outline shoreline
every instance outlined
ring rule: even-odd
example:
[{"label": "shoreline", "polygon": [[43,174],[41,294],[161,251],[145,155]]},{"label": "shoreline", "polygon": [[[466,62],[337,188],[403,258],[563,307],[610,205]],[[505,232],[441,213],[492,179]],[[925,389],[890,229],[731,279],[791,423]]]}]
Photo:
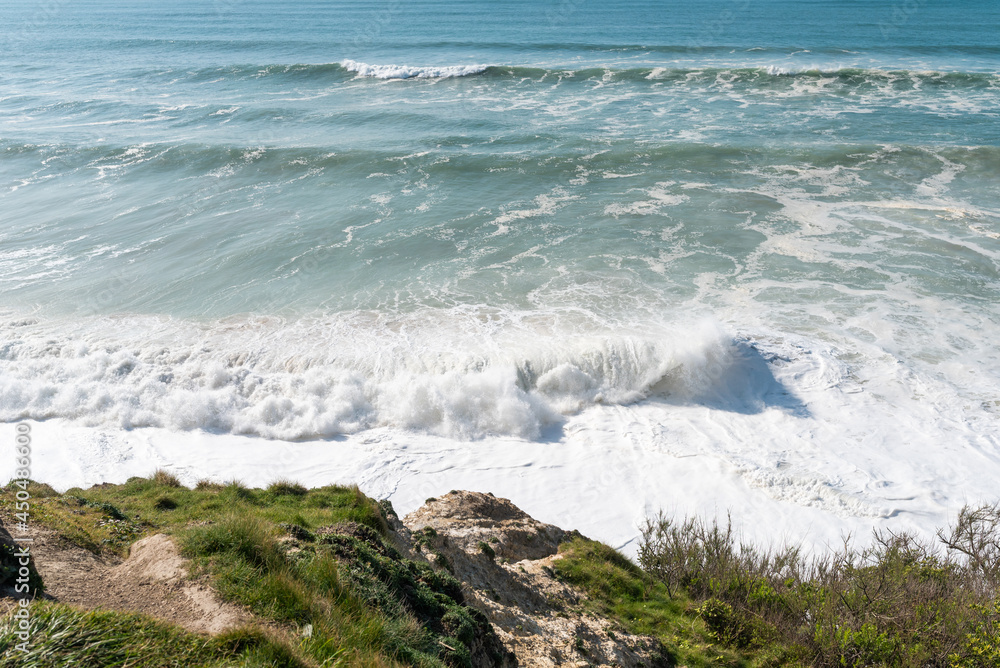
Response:
[{"label": "shoreline", "polygon": [[[884,517],[839,515],[831,510],[773,497],[774,490],[752,485],[728,462],[716,456],[681,456],[630,446],[623,440],[612,444],[579,438],[561,442],[538,443],[508,438],[465,443],[411,434],[405,439],[387,430],[377,430],[339,441],[279,442],[244,436],[146,429],[119,432],[75,426],[59,420],[32,423],[34,479],[60,490],[108,482],[117,483],[164,468],[188,487],[205,478],[222,483],[237,479],[248,486],[261,486],[280,478],[296,480],[305,485],[357,484],[367,496],[389,500],[402,515],[453,489],[467,489],[508,498],[535,518],[557,526],[573,527],[634,557],[641,524],[661,510],[675,516],[732,517],[735,527],[753,544],[792,544],[811,554],[841,545],[846,534],[863,543],[877,527],[931,537],[935,528],[948,525],[963,504],[992,501],[983,497],[955,499],[953,509],[941,502],[935,513],[890,509]],[[13,460],[0,463],[0,479],[13,477]]]}]

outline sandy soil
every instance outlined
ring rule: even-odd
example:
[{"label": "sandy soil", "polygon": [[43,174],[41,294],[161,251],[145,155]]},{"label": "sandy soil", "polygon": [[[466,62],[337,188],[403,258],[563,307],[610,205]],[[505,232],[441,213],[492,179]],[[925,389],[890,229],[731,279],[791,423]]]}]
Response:
[{"label": "sandy soil", "polygon": [[[46,585],[45,598],[88,609],[99,608],[143,613],[196,632],[216,634],[230,627],[246,624],[252,620],[250,613],[237,606],[221,601],[205,581],[188,578],[187,565],[173,541],[163,533],[150,536],[132,544],[128,558],[122,561],[110,556],[97,556],[59,536],[56,532],[34,525],[29,529],[36,566]],[[2,611],[6,612],[14,601],[8,594],[2,600]]]}]

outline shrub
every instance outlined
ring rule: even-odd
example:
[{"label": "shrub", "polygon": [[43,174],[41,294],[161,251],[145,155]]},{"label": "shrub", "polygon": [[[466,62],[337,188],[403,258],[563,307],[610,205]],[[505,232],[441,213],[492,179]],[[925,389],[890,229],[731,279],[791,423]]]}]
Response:
[{"label": "shrub", "polygon": [[979,576],[988,590],[995,590],[1000,587],[1000,502],[975,508],[965,507],[961,510],[955,524],[947,534],[942,529],[937,534],[948,550],[962,554],[967,560],[969,568]]},{"label": "shrub", "polygon": [[127,515],[116,506],[107,502],[99,502],[97,503],[87,503],[86,505],[102,510],[110,519],[122,521],[127,521],[128,519]]},{"label": "shrub", "polygon": [[780,642],[813,666],[971,667],[1000,665],[1000,644],[997,578],[1000,567],[1000,504],[963,510],[951,531],[937,533],[947,551],[904,533],[876,532],[870,545],[858,551],[846,545],[835,554],[807,561],[794,549],[765,550],[740,542],[729,521],[723,525],[688,518],[677,522],[661,514],[647,522],[639,552],[640,563],[645,571],[663,583],[672,595],[688,595],[700,604],[695,609],[717,641],[743,650]]},{"label": "shrub", "polygon": [[697,609],[697,613],[705,622],[707,627],[716,640],[725,644],[743,648],[749,646],[751,635],[748,631],[744,622],[728,603],[712,598],[706,601]]},{"label": "shrub", "polygon": [[995,599],[992,605],[975,605],[973,610],[977,613],[977,619],[971,631],[966,634],[965,643],[962,653],[955,653],[949,657],[953,668],[994,668],[1000,665],[1000,599]]},{"label": "shrub", "polygon": [[728,600],[746,598],[760,594],[762,585],[801,581],[805,567],[797,549],[788,547],[776,551],[764,550],[739,542],[729,517],[724,527],[717,522],[708,523],[694,518],[687,518],[678,523],[660,513],[655,519],[648,520],[642,531],[642,540],[639,550],[639,564],[646,571],[664,583],[672,594],[682,589],[691,595],[702,600],[717,596]]}]

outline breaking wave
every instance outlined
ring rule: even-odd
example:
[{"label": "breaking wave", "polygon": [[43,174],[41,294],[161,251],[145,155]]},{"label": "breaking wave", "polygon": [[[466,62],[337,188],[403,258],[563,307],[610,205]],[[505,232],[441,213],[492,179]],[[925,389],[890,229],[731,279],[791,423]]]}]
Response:
[{"label": "breaking wave", "polygon": [[[326,438],[386,426],[461,438],[503,435],[537,439],[545,428],[594,404],[628,404],[650,398],[671,403],[706,405],[739,412],[757,412],[782,391],[754,347],[706,324],[684,332],[546,334],[514,324],[490,335],[468,330],[485,326],[479,317],[436,312],[392,323],[371,314],[356,313],[288,323],[273,318],[237,319],[205,324],[150,317],[91,318],[85,325],[58,329],[28,320],[11,322],[0,329],[0,421],[65,418],[87,425],[126,428],[150,427],[246,434],[284,440]],[[427,326],[450,317],[451,330]]]},{"label": "breaking wave", "polygon": [[828,69],[809,67],[792,68],[786,65],[687,67],[655,67],[615,68],[611,67],[557,68],[530,67],[507,64],[466,64],[446,65],[378,64],[346,59],[340,62],[293,64],[248,64],[187,70],[164,69],[132,71],[129,75],[140,80],[175,82],[178,78],[194,82],[214,82],[220,80],[255,80],[271,78],[285,78],[297,81],[348,81],[353,79],[400,80],[448,79],[479,76],[488,78],[575,81],[588,81],[596,78],[602,81],[671,82],[696,84],[720,80],[752,86],[768,86],[791,80],[832,79],[846,86],[896,84],[967,89],[992,89],[1000,87],[1000,75],[994,72],[938,71],[874,69],[851,67]]},{"label": "breaking wave", "polygon": [[418,67],[403,65],[374,65],[345,59],[340,65],[349,72],[355,72],[358,76],[385,79],[434,78],[443,78],[460,77],[479,74],[487,70],[488,65],[467,65],[436,67]]}]

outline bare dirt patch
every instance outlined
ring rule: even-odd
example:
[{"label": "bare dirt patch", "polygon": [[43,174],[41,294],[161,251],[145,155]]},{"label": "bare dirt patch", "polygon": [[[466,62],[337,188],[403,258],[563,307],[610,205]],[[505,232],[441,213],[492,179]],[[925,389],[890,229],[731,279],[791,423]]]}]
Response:
[{"label": "bare dirt patch", "polygon": [[[72,543],[51,530],[36,525],[29,528],[29,536],[35,540],[31,547],[36,566],[45,584],[45,598],[87,609],[98,609],[138,612],[172,623],[194,632],[216,634],[230,627],[244,625],[254,620],[251,614],[238,606],[221,601],[204,580],[189,579],[187,565],[171,538],[161,533],[141,539],[132,545],[127,559],[122,560],[106,555],[100,556]],[[1,612],[9,610],[13,601],[12,592],[5,592]]]}]

